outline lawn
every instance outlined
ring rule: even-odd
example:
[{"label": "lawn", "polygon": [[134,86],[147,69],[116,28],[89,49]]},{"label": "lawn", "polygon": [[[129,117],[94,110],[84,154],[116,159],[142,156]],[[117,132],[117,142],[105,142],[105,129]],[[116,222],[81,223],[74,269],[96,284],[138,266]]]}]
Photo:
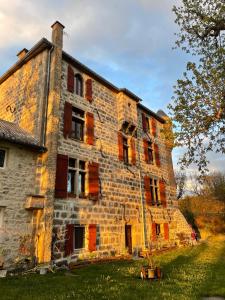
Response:
[{"label": "lawn", "polygon": [[81,269],[77,269],[72,272],[59,272],[54,274],[40,275],[35,274],[16,278],[12,278],[0,279],[0,300],[14,299],[18,300],[29,299],[35,300],[36,299],[73,299],[77,300],[102,299],[162,299],[192,299],[201,299],[202,296],[225,296],[225,237],[217,237],[202,243],[195,247],[190,247],[182,248],[157,256],[155,259],[163,269],[164,273],[164,280],[152,282],[143,281],[139,278],[140,266],[144,264],[143,260],[133,261],[121,261],[96,265],[90,265]]}]

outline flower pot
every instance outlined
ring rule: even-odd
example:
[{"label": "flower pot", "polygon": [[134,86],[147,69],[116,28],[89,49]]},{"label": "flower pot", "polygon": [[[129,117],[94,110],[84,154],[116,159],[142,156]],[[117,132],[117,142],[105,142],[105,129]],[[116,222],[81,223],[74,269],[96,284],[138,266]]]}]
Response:
[{"label": "flower pot", "polygon": [[39,269],[40,275],[45,275],[47,272],[48,268],[44,267]]},{"label": "flower pot", "polygon": [[6,277],[7,273],[7,270],[3,270],[5,269],[1,270],[0,271],[0,278],[2,278]]}]

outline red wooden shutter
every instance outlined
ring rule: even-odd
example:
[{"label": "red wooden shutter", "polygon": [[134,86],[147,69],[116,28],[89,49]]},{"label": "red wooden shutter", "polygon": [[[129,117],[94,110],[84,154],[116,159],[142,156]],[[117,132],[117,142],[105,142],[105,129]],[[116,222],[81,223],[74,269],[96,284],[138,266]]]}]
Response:
[{"label": "red wooden shutter", "polygon": [[168,223],[164,223],[164,238],[165,240],[169,240],[169,227]]},{"label": "red wooden shutter", "polygon": [[68,64],[67,77],[67,87],[68,91],[74,93],[74,72],[71,66],[69,65]]},{"label": "red wooden shutter", "polygon": [[160,163],[159,148],[157,144],[154,144],[154,149],[155,157],[155,161],[157,166],[160,167],[161,164]]},{"label": "red wooden shutter", "polygon": [[65,256],[68,256],[73,253],[74,247],[73,239],[74,235],[74,225],[72,224],[67,224],[66,227],[66,232],[65,249]]},{"label": "red wooden shutter", "polygon": [[150,179],[147,175],[145,176],[144,177],[144,183],[145,197],[146,203],[147,205],[151,205],[152,203],[151,195],[150,186]]},{"label": "red wooden shutter", "polygon": [[156,233],[156,223],[152,223],[152,241],[156,241],[157,238]]},{"label": "red wooden shutter", "polygon": [[168,206],[167,205],[166,200],[166,189],[164,180],[161,180],[160,178],[159,184],[160,196],[160,200],[163,206],[164,207]]},{"label": "red wooden shutter", "polygon": [[118,157],[120,161],[123,161],[123,136],[121,132],[118,132]]},{"label": "red wooden shutter", "polygon": [[157,123],[155,119],[153,118],[151,118],[151,125],[152,135],[155,136],[157,135]]},{"label": "red wooden shutter", "polygon": [[86,140],[87,144],[92,145],[94,144],[94,116],[93,114],[88,112],[87,114],[86,112]]},{"label": "red wooden shutter", "polygon": [[91,102],[92,102],[93,98],[92,93],[93,95],[92,90],[92,79],[87,79],[86,82],[86,92],[85,96],[88,101]]},{"label": "red wooden shutter", "polygon": [[136,154],[135,139],[133,138],[132,137],[130,141],[131,149],[131,161],[132,165],[135,165],[136,163]]},{"label": "red wooden shutter", "polygon": [[144,155],[145,161],[147,163],[149,163],[148,156],[148,140],[144,139],[143,140]]},{"label": "red wooden shutter", "polygon": [[65,102],[64,109],[64,131],[63,129],[64,136],[66,139],[69,135],[70,136],[72,128],[72,104],[68,102]]},{"label": "red wooden shutter", "polygon": [[89,227],[89,243],[88,248],[90,252],[91,250],[91,252],[96,250],[96,246],[97,230],[97,226],[94,224],[90,224]]},{"label": "red wooden shutter", "polygon": [[97,201],[99,198],[99,164],[97,163],[89,163],[88,167],[89,189],[89,199]]},{"label": "red wooden shutter", "polygon": [[146,120],[146,116],[143,112],[142,115],[142,123],[143,131],[146,132],[147,132],[147,127]]},{"label": "red wooden shutter", "polygon": [[67,196],[67,182],[68,164],[68,156],[67,156],[59,154],[57,156],[56,175],[55,190],[55,197],[62,198],[66,198]]}]

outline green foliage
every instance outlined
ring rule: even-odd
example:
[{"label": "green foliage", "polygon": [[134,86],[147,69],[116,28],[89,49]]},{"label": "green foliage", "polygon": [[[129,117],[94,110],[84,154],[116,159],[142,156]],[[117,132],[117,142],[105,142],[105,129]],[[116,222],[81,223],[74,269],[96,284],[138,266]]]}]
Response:
[{"label": "green foliage", "polygon": [[178,146],[184,146],[188,149],[180,161],[183,167],[193,163],[197,165],[201,173],[206,172],[208,162],[206,156],[209,151],[225,153],[225,61],[225,4],[223,0],[183,0],[182,5],[178,7],[174,6],[173,10],[176,15],[176,23],[180,26],[180,31],[177,35],[176,46],[189,53],[194,56],[194,61],[188,62],[182,79],[178,80],[174,90],[173,103],[169,107],[176,125],[175,139]]},{"label": "green foliage", "polygon": [[25,276],[17,278],[12,278],[0,279],[1,299],[39,300],[50,299],[55,300],[74,299],[79,300],[112,299],[117,300],[148,299],[194,300],[200,299],[204,296],[209,296],[216,295],[225,296],[225,288],[224,284],[225,270],[225,242],[224,237],[220,239],[214,239],[194,247],[187,247],[175,250],[156,257],[156,264],[161,266],[165,277],[160,281],[151,282],[139,279],[141,266],[146,265],[146,261],[124,261],[109,263],[98,265],[91,265],[84,268],[75,270],[71,273],[65,272],[59,272],[55,274]]}]

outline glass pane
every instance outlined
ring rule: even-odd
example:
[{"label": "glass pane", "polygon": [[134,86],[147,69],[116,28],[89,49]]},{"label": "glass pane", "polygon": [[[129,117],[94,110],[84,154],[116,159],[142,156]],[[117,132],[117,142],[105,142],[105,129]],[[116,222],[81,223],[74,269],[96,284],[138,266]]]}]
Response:
[{"label": "glass pane", "polygon": [[75,243],[74,247],[75,249],[79,249],[84,248],[84,238],[85,228],[82,226],[75,226],[75,230],[74,231],[75,237],[74,239]]},{"label": "glass pane", "polygon": [[67,189],[68,193],[71,193],[76,194],[75,185],[75,171],[73,170],[69,170],[68,175],[68,180]]},{"label": "glass pane", "polygon": [[154,183],[154,185],[157,186],[157,180],[155,178]]},{"label": "glass pane", "polygon": [[85,170],[85,162],[83,161],[79,161],[79,169],[84,170]]},{"label": "glass pane", "polygon": [[150,185],[154,184],[153,183],[153,181],[151,177],[150,179]]},{"label": "glass pane", "polygon": [[81,118],[84,118],[84,111],[81,110],[76,108],[73,108],[73,115]]},{"label": "glass pane", "polygon": [[151,194],[152,204],[154,204],[155,200],[153,187],[151,185],[150,190]]},{"label": "glass pane", "polygon": [[75,168],[76,166],[76,159],[70,158],[69,159],[69,167]]},{"label": "glass pane", "polygon": [[5,150],[1,149],[0,150],[0,167],[3,168],[4,167],[5,155]]},{"label": "glass pane", "polygon": [[79,172],[78,185],[78,192],[80,197],[84,197],[85,193],[85,173],[81,172]]}]

